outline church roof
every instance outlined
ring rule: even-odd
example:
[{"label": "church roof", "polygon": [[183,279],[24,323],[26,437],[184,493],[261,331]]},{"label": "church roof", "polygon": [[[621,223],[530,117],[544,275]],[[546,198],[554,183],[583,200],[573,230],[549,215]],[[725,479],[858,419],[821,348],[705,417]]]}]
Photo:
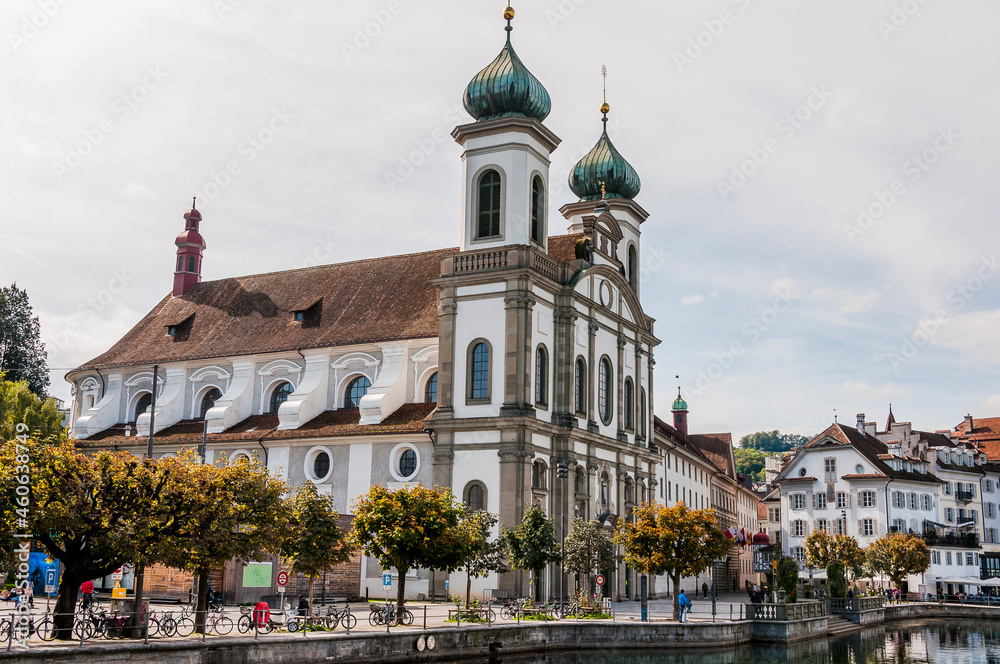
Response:
[{"label": "church roof", "polygon": [[[438,291],[429,281],[439,276],[442,257],[459,251],[455,248],[202,282],[179,297],[167,296],[108,351],[79,367],[80,370],[254,354],[406,339],[438,337]],[[294,321],[293,311],[311,311],[303,322]],[[167,326],[177,326],[176,336],[167,336]]]},{"label": "church roof", "polygon": [[712,433],[710,434],[689,434],[687,439],[705,455],[712,463],[718,469],[729,477],[735,477],[735,469],[731,463],[732,457],[731,451],[732,445],[732,437],[730,433]]},{"label": "church roof", "polygon": [[[201,282],[179,297],[166,296],[109,350],[77,368],[81,370],[148,365],[167,362],[228,357],[399,340],[437,337],[439,293],[431,281],[440,276],[442,258],[458,252],[457,247],[439,250]],[[549,237],[549,256],[562,263],[575,259],[575,245],[582,233]],[[304,321],[294,321],[294,312],[305,312]],[[168,325],[177,328],[174,337],[167,334]]]},{"label": "church roof", "polygon": [[[363,426],[359,424],[359,411],[355,409],[342,409],[325,411],[296,429],[277,430],[278,418],[276,414],[252,415],[222,433],[208,435],[208,443],[217,443],[266,440],[316,438],[403,433],[420,433],[426,426],[425,420],[437,406],[433,403],[403,404],[379,424]],[[202,441],[204,420],[183,420],[156,433],[155,444],[162,445],[194,444]],[[76,443],[81,446],[97,446],[146,444],[146,438],[124,436],[125,424],[118,424]]]}]

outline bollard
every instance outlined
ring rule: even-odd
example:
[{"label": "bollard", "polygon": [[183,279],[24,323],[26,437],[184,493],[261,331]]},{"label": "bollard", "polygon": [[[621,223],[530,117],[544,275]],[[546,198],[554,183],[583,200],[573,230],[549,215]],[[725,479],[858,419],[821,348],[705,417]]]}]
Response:
[{"label": "bollard", "polygon": [[492,613],[491,605],[491,601],[488,601],[487,610],[488,627],[492,627],[492,621],[491,617]]},{"label": "bollard", "polygon": [[148,645],[149,627],[149,606],[147,603],[146,608],[144,615],[144,625],[143,630],[144,640],[144,644]]},{"label": "bollard", "polygon": [[424,604],[423,609],[423,628],[425,632],[427,629],[427,606],[428,605]]},{"label": "bollard", "polygon": [[8,631],[8,640],[7,649],[8,653],[11,650],[15,625],[15,615],[12,611],[10,621],[10,627]]},{"label": "bollard", "polygon": [[[83,645],[87,626],[86,618],[85,616],[83,620],[82,619],[80,638],[80,646],[82,649]],[[147,631],[147,637],[148,635],[148,629]]]},{"label": "bollard", "polygon": [[456,610],[456,617],[457,627],[460,627],[461,623],[461,608],[459,605]]},{"label": "bollard", "polygon": [[732,609],[732,605],[730,602],[729,607],[729,612],[730,616],[729,621],[732,622],[733,620]]},{"label": "bollard", "polygon": [[350,635],[351,615],[351,608],[348,600],[347,607],[346,605],[347,619],[346,623],[347,627],[347,634]]},{"label": "bollard", "polygon": [[[259,639],[259,620],[257,615],[256,610],[251,614],[253,619],[254,629],[254,639],[257,640]],[[263,617],[263,611],[260,616]]]}]

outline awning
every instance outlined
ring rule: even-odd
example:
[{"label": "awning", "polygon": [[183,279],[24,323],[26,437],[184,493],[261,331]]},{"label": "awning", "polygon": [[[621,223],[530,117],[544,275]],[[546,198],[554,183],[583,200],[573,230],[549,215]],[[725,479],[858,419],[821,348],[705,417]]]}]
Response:
[{"label": "awning", "polygon": [[934,580],[938,583],[946,583],[968,585],[973,585],[977,586],[981,585],[985,585],[984,581],[976,577],[944,577]]}]

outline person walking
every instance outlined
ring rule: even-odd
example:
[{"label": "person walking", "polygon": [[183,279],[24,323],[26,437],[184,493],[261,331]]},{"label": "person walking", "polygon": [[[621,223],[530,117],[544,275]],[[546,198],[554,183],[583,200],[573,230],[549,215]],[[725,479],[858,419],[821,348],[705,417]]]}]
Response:
[{"label": "person walking", "polygon": [[707,582],[703,582],[702,586],[703,598],[704,600],[708,600],[708,596],[709,588]]},{"label": "person walking", "polygon": [[678,596],[678,603],[680,607],[679,623],[683,623],[687,622],[689,612],[692,606],[691,602],[687,597],[683,590],[681,590]]},{"label": "person walking", "polygon": [[80,588],[81,598],[80,611],[85,612],[89,609],[93,602],[94,584],[92,580],[88,580],[81,584]]}]

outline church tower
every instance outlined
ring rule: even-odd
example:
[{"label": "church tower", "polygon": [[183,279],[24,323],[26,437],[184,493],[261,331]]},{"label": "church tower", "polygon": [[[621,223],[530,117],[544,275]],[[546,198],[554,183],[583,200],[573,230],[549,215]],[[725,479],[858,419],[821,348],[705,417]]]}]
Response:
[{"label": "church tower", "polygon": [[195,208],[196,198],[192,204],[192,208],[184,214],[185,224],[185,230],[180,233],[174,241],[177,248],[173,292],[174,297],[182,296],[196,284],[201,282],[202,257],[206,244],[199,231],[200,223],[202,219],[201,213]]},{"label": "church tower", "polygon": [[551,99],[544,87],[528,70],[515,52],[511,42],[513,9],[508,6],[505,10],[507,41],[500,54],[471,80],[463,95],[464,108],[477,122],[456,127],[451,136],[463,147],[462,251],[512,245],[534,245],[546,251],[548,231],[546,227],[550,156],[561,140],[541,123],[551,110]]}]

